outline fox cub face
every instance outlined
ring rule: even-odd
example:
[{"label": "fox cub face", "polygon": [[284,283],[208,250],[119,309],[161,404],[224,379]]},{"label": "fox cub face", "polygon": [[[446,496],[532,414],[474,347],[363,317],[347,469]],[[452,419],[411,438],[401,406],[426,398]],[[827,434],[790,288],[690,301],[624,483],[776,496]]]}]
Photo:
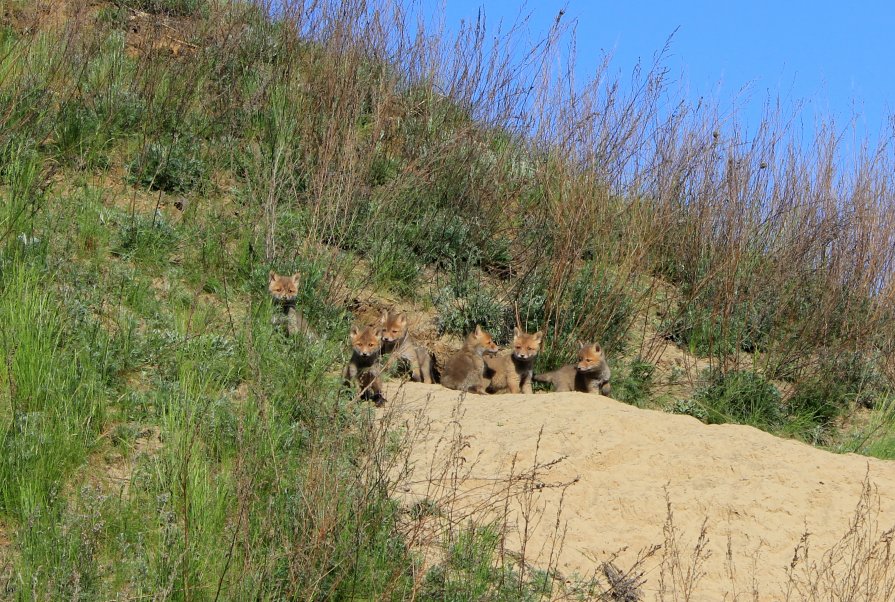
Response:
[{"label": "fox cub face", "polygon": [[581,342],[578,357],[578,362],[575,368],[580,372],[588,372],[597,369],[602,363],[604,358],[601,347],[598,343],[592,344]]},{"label": "fox cub face", "polygon": [[353,326],[350,335],[350,339],[354,352],[361,357],[372,357],[377,356],[380,350],[382,337],[380,328],[367,327],[363,329]]},{"label": "fox cub face", "polygon": [[514,334],[512,355],[519,360],[527,360],[535,358],[539,352],[543,335],[541,331],[530,334],[526,333],[518,327],[514,327]]},{"label": "fox cub face", "polygon": [[497,353],[498,347],[489,333],[484,330],[477,324],[474,332],[470,334],[469,341],[477,348],[481,349],[486,353]]},{"label": "fox cub face", "polygon": [[383,310],[380,321],[382,330],[382,341],[386,343],[393,343],[403,338],[407,332],[407,319],[405,313],[395,314]]},{"label": "fox cub face", "polygon": [[290,302],[295,300],[298,292],[298,279],[300,274],[296,272],[293,276],[279,275],[274,271],[270,271],[269,276],[269,291],[275,302],[280,303]]}]

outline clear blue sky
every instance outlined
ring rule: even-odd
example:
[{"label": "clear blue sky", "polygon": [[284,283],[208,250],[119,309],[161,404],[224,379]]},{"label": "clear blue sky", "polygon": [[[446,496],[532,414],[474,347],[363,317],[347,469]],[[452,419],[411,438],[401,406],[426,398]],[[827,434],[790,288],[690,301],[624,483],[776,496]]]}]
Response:
[{"label": "clear blue sky", "polygon": [[895,111],[895,3],[875,0],[854,2],[765,0],[719,2],[658,0],[650,1],[535,0],[526,4],[512,0],[445,0],[447,29],[454,30],[462,19],[473,20],[483,5],[489,29],[512,24],[520,14],[530,15],[529,30],[532,41],[545,35],[560,9],[566,10],[563,18],[576,21],[578,77],[583,78],[595,69],[606,51],[614,55],[613,69],[627,76],[639,59],[647,64],[676,29],[665,63],[672,76],[680,76],[692,101],[704,96],[718,99],[725,111],[736,105],[740,120],[754,125],[766,100],[780,98],[788,108],[803,102],[802,121],[808,133],[817,116],[833,116],[840,130],[856,115],[858,132],[876,140]]}]

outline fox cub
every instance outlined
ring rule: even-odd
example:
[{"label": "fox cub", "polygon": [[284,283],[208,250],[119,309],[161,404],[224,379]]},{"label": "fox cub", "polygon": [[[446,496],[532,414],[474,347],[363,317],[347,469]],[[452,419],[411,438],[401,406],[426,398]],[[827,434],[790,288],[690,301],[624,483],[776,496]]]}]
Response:
[{"label": "fox cub", "polygon": [[352,345],[352,355],[344,371],[344,378],[346,385],[351,386],[356,382],[362,398],[374,401],[377,407],[382,405],[386,400],[382,394],[380,357],[381,351],[381,329],[369,326],[363,329],[353,326],[350,333],[350,341]]},{"label": "fox cub", "polygon": [[511,393],[532,393],[532,382],[534,362],[539,352],[543,336],[543,332],[526,333],[516,326],[514,333],[511,353],[507,355],[484,357],[484,361],[486,365],[486,376],[490,376],[490,383],[487,390],[490,394],[507,390]]},{"label": "fox cub", "polygon": [[556,392],[574,391],[591,393],[597,392],[605,396],[611,396],[611,387],[609,382],[611,373],[599,344],[589,344],[581,342],[577,364],[564,366],[551,372],[535,375],[534,380],[538,382],[551,383]]},{"label": "fox cub", "polygon": [[463,391],[469,391],[480,394],[485,394],[488,384],[484,375],[486,366],[483,357],[484,353],[495,354],[499,349],[489,334],[477,325],[474,331],[468,335],[461,350],[448,359],[444,367],[441,378],[441,384],[448,388]]},{"label": "fox cub", "polygon": [[423,382],[430,385],[433,381],[433,375],[432,358],[429,352],[425,347],[417,345],[409,333],[406,315],[402,313],[397,314],[383,310],[380,321],[382,332],[382,354],[393,354],[398,358],[409,363],[411,372],[411,377],[414,382]]},{"label": "fox cub", "polygon": [[277,274],[274,270],[269,272],[269,291],[275,304],[280,308],[282,313],[273,317],[272,322],[279,325],[285,322],[288,335],[293,336],[302,333],[313,340],[317,338],[316,333],[312,330],[302,314],[296,307],[296,302],[298,290],[298,279],[300,274],[296,273],[291,276]]}]

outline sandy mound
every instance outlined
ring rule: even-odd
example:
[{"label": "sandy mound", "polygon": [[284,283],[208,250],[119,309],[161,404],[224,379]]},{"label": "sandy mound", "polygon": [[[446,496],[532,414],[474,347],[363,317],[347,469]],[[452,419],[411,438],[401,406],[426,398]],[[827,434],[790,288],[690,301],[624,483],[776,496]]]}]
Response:
[{"label": "sandy mound", "polygon": [[[470,396],[458,405],[459,394],[436,385],[409,384],[389,392],[391,418],[411,424],[414,416],[432,421],[412,452],[414,472],[403,489],[408,500],[425,498],[452,501],[469,509],[499,498],[514,457],[516,474],[534,465],[538,433],[543,427],[537,463],[561,462],[541,471],[536,480],[547,486],[530,496],[541,519],[527,530],[533,533],[525,554],[534,564],[549,564],[558,507],[562,498],[561,521],[567,525],[564,543],[555,566],[563,574],[593,575],[602,561],[622,550],[615,564],[627,570],[641,550],[663,543],[667,509],[665,490],[671,503],[684,570],[705,520],[710,554],[694,600],[752,599],[754,587],[762,600],[780,600],[796,546],[805,531],[810,533],[810,560],[818,561],[848,531],[868,473],[882,500],[877,518],[880,529],[895,525],[895,464],[855,455],[837,455],[744,426],[703,424],[694,418],[638,409],[603,397],[581,394]],[[659,589],[661,551],[647,561],[644,594],[650,600]],[[462,449],[462,468],[444,469],[444,461],[460,430],[468,446]],[[510,523],[525,531],[524,504],[514,500],[510,505]],[[549,486],[578,480],[566,488]],[[456,476],[468,470],[466,479]]]}]

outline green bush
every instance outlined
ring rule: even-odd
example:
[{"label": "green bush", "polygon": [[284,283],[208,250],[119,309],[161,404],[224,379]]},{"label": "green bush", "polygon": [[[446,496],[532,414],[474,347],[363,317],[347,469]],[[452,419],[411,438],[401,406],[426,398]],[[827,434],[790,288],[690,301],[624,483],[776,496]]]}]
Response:
[{"label": "green bush", "polygon": [[847,386],[841,383],[831,382],[827,379],[811,378],[796,385],[795,391],[786,404],[788,414],[801,417],[804,421],[821,426],[829,425],[836,417],[848,407],[848,400],[849,394]]},{"label": "green bush", "polygon": [[460,532],[448,552],[447,559],[427,571],[418,599],[429,602],[441,601],[460,602],[471,600],[489,600],[495,602],[531,602],[550,598],[552,578],[543,571],[528,571],[528,579],[523,579],[514,567],[501,563],[497,553],[501,540],[500,531],[495,528],[470,525]]},{"label": "green bush", "polygon": [[839,352],[824,355],[812,374],[797,381],[792,395],[787,403],[787,409],[790,416],[796,418],[808,428],[819,429],[826,429],[832,425],[835,419],[853,407],[873,408],[879,399],[886,399],[891,391],[891,386],[887,378],[882,372],[876,359],[859,352]]},{"label": "green bush", "polygon": [[179,232],[160,214],[150,216],[139,214],[128,216],[120,214],[116,215],[110,212],[108,219],[114,219],[119,227],[117,241],[113,248],[113,253],[147,263],[161,264],[174,250],[179,237]]},{"label": "green bush", "polygon": [[563,313],[558,318],[563,327],[563,333],[569,337],[599,341],[603,347],[615,354],[621,353],[624,349],[625,335],[632,319],[634,307],[633,300],[619,283],[614,281],[613,275],[607,267],[590,260],[578,273],[570,291],[562,301]]},{"label": "green bush", "polygon": [[143,154],[132,161],[128,168],[130,182],[152,190],[181,193],[204,189],[208,182],[208,168],[201,156],[201,149],[197,143],[176,139],[166,144],[155,142],[150,143]]},{"label": "green bush", "polygon": [[784,419],[780,392],[760,374],[750,371],[733,371],[725,373],[713,370],[709,375],[708,382],[694,393],[693,399],[705,410],[707,423],[714,424],[731,422],[755,426],[764,430],[773,430],[783,425]]},{"label": "green bush", "polygon": [[207,9],[207,0],[130,0],[129,4],[138,9],[148,12],[158,14],[163,14],[173,16],[190,16],[200,14]]},{"label": "green bush", "polygon": [[447,333],[462,336],[472,331],[476,325],[480,325],[489,332],[498,344],[505,344],[509,342],[515,323],[515,316],[511,306],[497,298],[494,292],[479,282],[474,282],[470,276],[455,275],[451,284],[440,289],[434,296],[434,301],[437,312],[437,324],[440,333]]},{"label": "green bush", "polygon": [[703,422],[707,422],[709,417],[708,413],[704,407],[698,402],[692,399],[679,399],[674,401],[674,402],[668,410],[672,413],[692,416]]},{"label": "green bush", "polygon": [[392,238],[377,240],[372,246],[369,255],[372,271],[372,278],[376,284],[390,288],[404,297],[412,297],[415,292],[417,282],[421,267],[414,252],[405,245]]},{"label": "green bush", "polygon": [[621,370],[614,370],[612,380],[612,392],[614,397],[627,403],[639,406],[643,406],[650,398],[652,390],[652,378],[655,368],[654,364],[644,361],[639,357],[632,360],[625,366],[620,366]]},{"label": "green bush", "polygon": [[687,350],[692,354],[701,357],[724,357],[732,354],[737,350],[736,330],[731,330],[731,323],[726,323],[710,309],[701,306],[694,302],[690,302],[678,314],[666,322],[662,327],[668,338],[676,344]]}]

